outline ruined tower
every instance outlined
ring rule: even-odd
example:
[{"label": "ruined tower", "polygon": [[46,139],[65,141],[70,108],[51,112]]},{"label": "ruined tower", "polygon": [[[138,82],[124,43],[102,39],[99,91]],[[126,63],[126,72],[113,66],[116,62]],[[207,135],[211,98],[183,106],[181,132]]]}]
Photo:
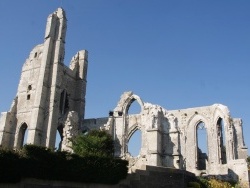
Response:
[{"label": "ruined tower", "polygon": [[84,115],[85,104],[86,84],[87,68],[88,64],[87,57],[88,59],[87,50],[79,51],[72,59],[69,67],[64,66],[65,40],[67,25],[67,20],[63,9],[60,8],[50,15],[47,20],[44,43],[36,46],[31,52],[23,66],[20,80],[16,97],[13,102],[9,111],[1,114],[0,125],[0,146],[8,148],[18,148],[22,147],[25,138],[27,143],[53,148],[55,146],[56,132],[59,132],[63,141],[63,130],[65,126],[65,122],[70,120],[76,122],[78,129],[80,126],[80,122]]}]

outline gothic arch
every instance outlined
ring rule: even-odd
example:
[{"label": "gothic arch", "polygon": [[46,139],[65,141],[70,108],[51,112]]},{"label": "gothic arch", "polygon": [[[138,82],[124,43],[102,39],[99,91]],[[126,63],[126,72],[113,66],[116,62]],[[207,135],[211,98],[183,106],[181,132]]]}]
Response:
[{"label": "gothic arch", "polygon": [[200,114],[194,114],[187,122],[188,130],[191,126],[192,128],[193,126],[194,130],[199,123],[199,122],[203,121],[206,126],[207,129],[209,124],[209,123],[208,119],[204,116]]},{"label": "gothic arch", "polygon": [[140,97],[134,94],[132,96],[128,97],[125,101],[123,105],[123,110],[124,110],[123,112],[126,116],[128,113],[128,111],[131,104],[136,101],[138,102],[141,108],[141,112],[143,109],[144,104]]},{"label": "gothic arch", "polygon": [[[197,169],[198,156],[197,155],[198,151],[197,138],[197,125],[201,122],[203,122],[205,124],[205,128],[208,130],[209,128],[209,120],[202,115],[200,114],[195,114],[188,120],[187,127],[187,135],[189,135],[187,138],[187,145],[189,146],[188,151],[188,153],[189,157],[187,157],[186,164],[190,169]],[[207,139],[207,146],[209,149],[210,142],[209,144],[209,139]],[[209,136],[208,131],[207,132],[207,138],[209,138]],[[208,156],[209,154],[210,153],[208,149]]]},{"label": "gothic arch", "polygon": [[[121,98],[115,110],[118,114],[118,116],[122,116],[122,123],[123,121],[122,130],[122,135],[126,135],[126,139],[122,137],[120,143],[121,141],[121,153],[124,157],[126,155],[127,151],[128,137],[131,137],[132,133],[133,132],[129,132],[129,126],[128,111],[131,104],[135,101],[137,101],[139,104],[141,108],[141,112],[143,110],[144,106],[144,104],[140,97],[136,95],[131,92],[125,92],[121,97]],[[130,128],[134,126],[135,132],[137,129],[137,127],[135,125],[131,125]]]},{"label": "gothic arch", "polygon": [[208,156],[209,152],[208,141],[208,135],[207,126],[203,121],[199,121],[196,125],[196,131],[195,129],[196,137],[196,145],[197,143],[196,152],[196,157],[197,159],[196,164],[196,168],[199,170],[206,170],[207,168],[207,163],[209,159]]},{"label": "gothic arch", "polygon": [[28,126],[26,122],[22,122],[18,127],[17,129],[16,140],[16,144],[15,144],[17,149],[21,148],[24,144],[25,138],[25,134],[27,134],[28,128]]},{"label": "gothic arch", "polygon": [[[215,126],[217,133],[217,140],[219,141],[220,139],[218,133],[218,121],[220,121],[220,118],[223,122],[224,130],[224,135],[225,141],[224,146],[225,144],[226,161],[228,161],[232,159],[235,159],[235,148],[233,140],[234,140],[234,135],[230,133],[233,132],[232,127],[231,119],[229,111],[227,107],[222,105],[217,105],[217,106],[214,111],[213,116],[213,125]],[[221,161],[221,150],[220,143],[218,143],[218,162],[223,164],[224,162]]]},{"label": "gothic arch", "polygon": [[[126,127],[123,127],[124,133],[126,135],[126,139],[124,139],[123,149],[124,153],[124,154],[128,153],[128,146],[130,139],[134,134],[135,132],[139,130],[139,131],[143,132],[142,127],[137,123],[129,127],[128,126],[127,124]],[[142,144],[142,139],[141,142]]]},{"label": "gothic arch", "polygon": [[138,124],[134,124],[136,125],[131,126],[127,133],[127,138],[128,142],[129,140],[134,133],[138,130],[142,131],[141,130],[141,126],[138,126]]},{"label": "gothic arch", "polygon": [[217,122],[219,118],[222,118],[225,124],[226,127],[227,125],[227,128],[231,128],[230,117],[230,113],[227,107],[223,105],[219,104],[216,104],[216,107],[213,113],[213,118],[214,118],[213,120],[215,124]]},{"label": "gothic arch", "polygon": [[[135,125],[131,126],[127,132],[127,137],[125,147],[126,145],[125,152],[125,153],[129,153],[129,146],[130,140],[133,136],[135,132],[140,131],[142,134],[141,126],[137,125],[139,124],[133,124]],[[142,138],[139,138],[141,143],[140,148],[141,151],[142,143]]]}]

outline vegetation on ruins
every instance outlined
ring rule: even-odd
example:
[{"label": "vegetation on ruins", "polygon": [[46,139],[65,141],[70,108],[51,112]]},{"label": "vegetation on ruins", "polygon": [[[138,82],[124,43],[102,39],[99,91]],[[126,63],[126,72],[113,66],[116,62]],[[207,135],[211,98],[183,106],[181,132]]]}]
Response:
[{"label": "vegetation on ruins", "polygon": [[72,140],[72,148],[75,154],[77,154],[80,156],[93,156],[108,157],[112,157],[114,153],[114,142],[110,134],[109,135],[106,131],[96,130],[92,130],[86,134],[81,134]]},{"label": "vegetation on ruins", "polygon": [[[51,180],[57,180],[91,183],[117,184],[122,179],[126,178],[128,169],[127,168],[128,162],[121,159],[117,159],[113,157],[113,143],[110,142],[110,137],[101,131],[93,131],[88,136],[81,135],[74,140],[72,148],[76,153],[73,154],[63,151],[54,151],[45,147],[30,145],[25,145],[21,150],[17,151],[2,149],[0,149],[0,182],[5,183],[18,182],[23,178],[33,178]],[[87,144],[84,143],[86,140]],[[103,145],[100,143],[103,142]],[[97,148],[90,148],[95,147]]]},{"label": "vegetation on ruins", "polygon": [[220,180],[214,177],[199,177],[198,176],[197,181],[189,182],[188,184],[188,188],[241,188],[241,187],[238,183],[234,182],[231,182]]}]

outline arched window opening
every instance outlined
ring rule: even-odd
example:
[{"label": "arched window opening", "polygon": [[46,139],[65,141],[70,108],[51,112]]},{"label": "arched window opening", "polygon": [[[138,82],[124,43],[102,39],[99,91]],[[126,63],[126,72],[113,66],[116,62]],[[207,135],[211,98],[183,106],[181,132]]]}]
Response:
[{"label": "arched window opening", "polygon": [[66,91],[64,90],[63,90],[60,97],[60,104],[59,108],[61,115],[64,115],[67,111],[69,108],[69,104],[68,95]]},{"label": "arched window opening", "polygon": [[19,131],[19,146],[18,147],[20,148],[26,144],[27,144],[28,131],[27,130],[28,127],[26,123],[23,123],[20,128]]},{"label": "arched window opening", "polygon": [[61,151],[61,149],[63,138],[63,127],[61,124],[59,127],[58,125],[56,136],[55,149],[59,151]]},{"label": "arched window opening", "polygon": [[218,137],[219,151],[219,155],[221,163],[222,164],[226,164],[227,162],[226,145],[225,134],[225,130],[224,123],[222,118],[219,118],[217,122],[217,129]]},{"label": "arched window opening", "polygon": [[130,138],[128,144],[128,152],[129,152],[131,156],[135,157],[139,155],[140,154],[142,135],[141,137],[141,132],[140,130],[136,130]]},{"label": "arched window opening", "polygon": [[127,114],[129,115],[136,114],[140,114],[141,110],[141,106],[139,104],[136,100],[133,100],[133,101],[128,108]]},{"label": "arched window opening", "polygon": [[200,170],[206,170],[206,165],[208,158],[208,153],[207,136],[207,131],[204,122],[200,122],[197,126],[196,128],[197,142],[197,169]]}]

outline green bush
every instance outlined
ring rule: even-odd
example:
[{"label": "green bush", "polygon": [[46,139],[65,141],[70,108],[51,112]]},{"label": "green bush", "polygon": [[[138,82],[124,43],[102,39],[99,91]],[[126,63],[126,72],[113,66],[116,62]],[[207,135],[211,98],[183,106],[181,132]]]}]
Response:
[{"label": "green bush", "polygon": [[202,188],[206,188],[210,187],[210,183],[209,183],[208,179],[207,179],[203,177],[198,177],[198,180],[201,185]]},{"label": "green bush", "polygon": [[25,145],[21,151],[19,152],[22,157],[21,159],[21,163],[23,171],[23,176],[33,178],[46,179],[50,179],[52,178],[54,173],[53,172],[55,168],[55,164],[57,160],[55,158],[54,152],[44,147],[31,145]]},{"label": "green bush", "polygon": [[201,187],[202,188],[229,188],[236,187],[238,186],[234,183],[236,182],[229,182],[220,180],[215,177],[200,177],[196,180],[200,183]]},{"label": "green bush", "polygon": [[193,188],[201,188],[200,184],[197,182],[189,182],[188,185],[188,187]]},{"label": "green bush", "polygon": [[114,151],[114,143],[112,138],[110,134],[109,135],[106,131],[96,130],[92,130],[85,135],[83,134],[78,135],[78,136],[71,140],[72,142],[72,148],[74,152],[75,153],[81,156],[92,156],[109,157],[113,157]]},{"label": "green bush", "polygon": [[[122,179],[126,178],[127,174],[127,161],[124,161],[124,160],[105,157],[91,156],[82,157],[74,156],[71,160],[67,161],[69,162],[69,167],[67,173],[74,175],[70,178],[75,180],[76,181],[86,182],[93,183],[104,183],[113,184],[117,183]],[[75,168],[76,164],[79,167]]]},{"label": "green bush", "polygon": [[126,178],[127,174],[127,168],[128,162],[120,159],[116,159],[112,157],[108,157],[92,156],[88,155],[83,157],[78,155],[65,152],[55,152],[47,148],[38,146],[30,145],[25,145],[22,150],[17,152],[6,150],[0,150],[0,182],[18,182],[22,178],[31,178],[53,180],[58,180],[80,182],[112,184],[118,183],[122,179]]},{"label": "green bush", "polygon": [[21,161],[18,154],[10,150],[5,150],[1,149],[0,152],[0,182],[9,182],[14,183],[20,181],[21,172],[20,171],[20,161]]},{"label": "green bush", "polygon": [[210,187],[219,188],[230,188],[233,186],[228,182],[227,182],[215,179],[211,179],[209,180],[210,186]]}]

